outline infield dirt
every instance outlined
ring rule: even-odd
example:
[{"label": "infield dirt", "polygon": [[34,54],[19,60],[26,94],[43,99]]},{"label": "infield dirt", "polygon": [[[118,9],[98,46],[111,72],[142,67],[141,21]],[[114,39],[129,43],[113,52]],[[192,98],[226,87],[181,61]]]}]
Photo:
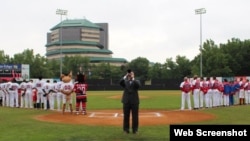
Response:
[{"label": "infield dirt", "polygon": [[[121,110],[94,110],[92,111],[88,111],[87,115],[79,115],[67,113],[63,114],[60,112],[55,112],[51,114],[43,115],[36,116],[35,119],[42,121],[60,123],[74,124],[95,125],[119,126],[121,126],[122,125],[123,115]],[[191,110],[186,110],[182,111],[178,110],[171,111],[157,110],[140,110],[139,113],[139,120],[140,126],[160,125],[164,125],[175,124],[185,123],[210,120],[215,118],[215,116],[211,114],[204,113],[200,111],[196,110],[197,111]]]}]

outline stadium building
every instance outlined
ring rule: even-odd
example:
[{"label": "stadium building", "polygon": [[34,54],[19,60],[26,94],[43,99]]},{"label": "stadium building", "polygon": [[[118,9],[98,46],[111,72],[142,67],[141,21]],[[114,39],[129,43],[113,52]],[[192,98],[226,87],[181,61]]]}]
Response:
[{"label": "stadium building", "polygon": [[112,56],[113,52],[109,48],[108,23],[93,23],[86,19],[67,19],[60,22],[49,30],[52,32],[47,33],[46,56],[49,61],[53,59],[58,60],[62,59],[66,56],[70,57],[75,56],[89,57],[91,63],[95,63],[95,64],[103,62],[108,63],[119,66],[127,63],[127,60],[123,58],[113,58]]}]

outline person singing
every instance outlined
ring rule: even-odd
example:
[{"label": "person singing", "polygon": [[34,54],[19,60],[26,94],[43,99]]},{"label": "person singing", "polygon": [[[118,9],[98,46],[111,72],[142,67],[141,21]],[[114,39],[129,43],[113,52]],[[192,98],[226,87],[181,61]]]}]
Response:
[{"label": "person singing", "polygon": [[140,81],[135,79],[135,75],[134,72],[129,69],[126,74],[120,81],[120,86],[124,89],[122,98],[123,108],[123,115],[124,113],[123,122],[123,129],[124,133],[128,134],[130,131],[129,132],[130,124],[130,113],[132,113],[132,133],[137,135],[139,123],[139,114],[138,116],[139,110],[139,98],[138,89],[139,89],[141,85]]}]

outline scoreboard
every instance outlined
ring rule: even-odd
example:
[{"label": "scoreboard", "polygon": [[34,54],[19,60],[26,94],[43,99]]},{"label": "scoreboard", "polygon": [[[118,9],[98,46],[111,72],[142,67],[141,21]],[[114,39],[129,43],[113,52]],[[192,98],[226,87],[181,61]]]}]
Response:
[{"label": "scoreboard", "polygon": [[9,80],[15,78],[17,80],[29,79],[29,65],[25,64],[0,64],[0,79],[4,79]]}]

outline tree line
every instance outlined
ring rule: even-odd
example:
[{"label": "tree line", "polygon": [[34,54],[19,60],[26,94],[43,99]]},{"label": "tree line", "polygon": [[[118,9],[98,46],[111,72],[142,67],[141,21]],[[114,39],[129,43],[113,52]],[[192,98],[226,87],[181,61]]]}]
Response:
[{"label": "tree line", "polygon": [[[232,38],[226,42],[228,43],[216,45],[213,40],[206,40],[203,44],[201,50],[202,54],[200,53],[195,56],[193,60],[189,60],[186,56],[177,55],[175,59],[166,57],[165,63],[157,63],[151,62],[146,58],[142,57],[138,57],[134,59],[126,64],[119,66],[114,66],[107,63],[103,62],[99,64],[91,64],[88,57],[82,57],[78,56],[70,57],[67,56],[63,58],[62,68],[63,72],[67,72],[71,71],[75,76],[81,66],[88,79],[120,79],[126,72],[127,68],[132,68],[138,78],[142,80],[161,79],[181,79],[186,76],[200,75],[200,55],[202,55],[202,74],[204,77],[219,76],[223,77],[238,76],[250,76],[250,70],[249,72],[250,64],[250,40],[246,40],[242,41],[236,38]],[[42,76],[45,78],[59,78],[61,74],[60,73],[60,61],[56,60],[48,60],[46,57],[39,54],[34,54],[33,49],[26,49],[21,53],[14,54],[12,57],[4,53],[4,50],[0,50],[0,64],[30,64],[30,78],[35,78]]]}]

